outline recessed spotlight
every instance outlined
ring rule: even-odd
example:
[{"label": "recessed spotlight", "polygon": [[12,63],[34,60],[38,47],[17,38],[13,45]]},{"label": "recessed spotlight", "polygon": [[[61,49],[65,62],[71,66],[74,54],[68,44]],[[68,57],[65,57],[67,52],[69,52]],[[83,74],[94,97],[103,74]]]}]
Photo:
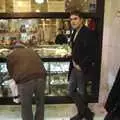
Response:
[{"label": "recessed spotlight", "polygon": [[35,0],[36,3],[40,4],[44,2],[44,0]]},{"label": "recessed spotlight", "polygon": [[37,8],[36,12],[40,12],[39,8],[38,10]]}]

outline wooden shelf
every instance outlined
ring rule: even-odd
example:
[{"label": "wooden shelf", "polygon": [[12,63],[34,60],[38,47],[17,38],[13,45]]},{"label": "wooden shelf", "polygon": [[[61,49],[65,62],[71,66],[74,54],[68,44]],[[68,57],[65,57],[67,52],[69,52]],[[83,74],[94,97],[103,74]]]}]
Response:
[{"label": "wooden shelf", "polygon": [[20,33],[21,32],[0,32],[0,34],[4,35],[9,34],[7,35],[12,35],[16,34],[16,35]]},{"label": "wooden shelf", "polygon": [[[53,19],[58,18],[64,18],[62,19],[67,18],[69,18],[69,13],[63,12],[47,12],[43,13],[45,12],[38,13],[28,12],[30,13],[26,12],[28,13],[0,13],[0,18],[3,19],[21,19],[36,18],[41,18],[45,19],[50,18],[55,18]],[[82,16],[86,18],[98,18],[101,16],[96,13],[81,13]]]}]

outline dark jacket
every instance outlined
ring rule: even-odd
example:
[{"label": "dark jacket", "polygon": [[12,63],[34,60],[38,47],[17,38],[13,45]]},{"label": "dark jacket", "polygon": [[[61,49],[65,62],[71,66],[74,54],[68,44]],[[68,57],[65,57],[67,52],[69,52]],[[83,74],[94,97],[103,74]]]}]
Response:
[{"label": "dark jacket", "polygon": [[56,36],[55,43],[58,44],[67,44],[67,37],[63,34],[59,34]]},{"label": "dark jacket", "polygon": [[[96,61],[97,49],[97,36],[94,31],[91,31],[88,27],[84,26],[80,29],[80,30],[77,36],[76,37],[75,42],[73,41],[74,35],[74,31],[72,37],[71,36],[72,47],[72,59],[76,62],[74,63],[78,64],[83,71],[84,72],[88,72],[88,69],[89,71],[94,64],[95,66]],[[71,62],[70,68],[70,72],[72,68],[73,67]]]},{"label": "dark jacket", "polygon": [[105,110],[106,108],[107,112],[111,112],[116,105],[117,104],[119,106],[118,109],[119,107],[118,114],[120,117],[120,67],[118,71],[118,72],[113,85],[108,96],[107,100],[105,104]]},{"label": "dark jacket", "polygon": [[8,71],[10,75],[16,82],[17,83],[22,83],[26,82],[30,80],[41,78],[44,78],[46,74],[46,72],[42,62],[40,58],[32,49],[28,48],[16,48],[9,56],[8,54],[7,61],[7,65]]}]

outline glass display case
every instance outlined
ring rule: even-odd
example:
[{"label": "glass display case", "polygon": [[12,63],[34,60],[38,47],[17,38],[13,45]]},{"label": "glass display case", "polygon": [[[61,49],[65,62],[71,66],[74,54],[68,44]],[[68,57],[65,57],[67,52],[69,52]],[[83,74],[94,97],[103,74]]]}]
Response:
[{"label": "glass display case", "polygon": [[[47,76],[46,85],[45,95],[50,96],[63,96],[67,95],[67,84],[68,86],[67,76],[69,68],[69,62],[44,62],[44,65],[47,72]],[[10,79],[9,75],[8,74],[7,67],[5,62],[1,62],[0,65],[0,97],[12,97],[12,95],[9,83]]]},{"label": "glass display case", "polygon": [[67,94],[67,88],[68,82],[67,78],[69,69],[69,62],[46,62],[44,63],[46,70],[47,68],[47,74],[48,72],[46,87],[47,85],[47,91],[48,91],[47,95],[52,96],[66,96]]},{"label": "glass display case", "polygon": [[[47,76],[46,85],[45,95],[49,97],[61,97],[59,96],[63,97],[68,96],[67,91],[68,93],[68,77],[69,65],[69,61],[64,61],[60,62],[56,61],[54,62],[44,62],[44,65],[47,72]],[[0,98],[12,98],[13,96],[10,86],[10,81],[11,83],[10,79],[11,80],[8,74],[6,63],[7,62],[0,62]],[[92,90],[93,80],[88,80],[88,82],[86,86],[87,93],[89,98],[93,97],[94,95],[93,91]]]},{"label": "glass display case", "polygon": [[[69,23],[69,19],[65,18],[55,18],[49,19],[45,18],[41,19],[35,18],[33,19],[1,19],[0,22],[0,75],[1,73],[0,82],[0,98],[8,98],[12,97],[11,91],[9,87],[9,79],[6,67],[6,58],[8,54],[9,54],[11,50],[10,48],[17,42],[22,41],[27,47],[31,47],[35,52],[37,52],[42,59],[44,63],[44,65],[47,71],[47,77],[45,94],[47,98],[55,97],[60,100],[64,100],[61,102],[69,101],[70,98],[66,99],[63,99],[63,97],[66,98],[68,97],[67,93],[68,89],[68,76],[69,66],[71,55],[70,38],[72,31],[72,30]],[[89,99],[93,101],[98,99],[97,98],[96,93],[98,94],[98,92],[93,92],[96,91],[98,88],[98,86],[93,87],[95,82],[93,84],[93,80],[88,80],[86,87],[89,98]],[[62,30],[67,39],[67,43],[57,44],[56,45],[55,39],[57,35],[57,32],[58,28]],[[97,26],[96,21],[96,19],[90,17],[84,19],[85,25],[89,27],[92,30],[96,30]]]},{"label": "glass display case", "polygon": [[[88,80],[86,87],[90,102],[98,102],[99,90],[100,73],[101,57],[102,42],[103,26],[104,4],[104,0],[56,0],[50,1],[52,0],[46,0],[41,4],[35,2],[35,0],[27,0],[23,1],[19,0],[7,0],[9,1],[2,0],[0,6],[0,63],[0,104],[13,104],[11,97],[11,93],[8,84],[8,80],[9,78],[7,73],[6,64],[6,56],[9,54],[10,50],[9,48],[17,41],[21,40],[23,42],[29,47],[33,48],[41,57],[44,62],[44,65],[47,71],[46,91],[45,92],[47,100],[46,103],[53,103],[51,104],[60,103],[70,103],[71,101],[67,94],[67,87],[68,83],[67,78],[70,59],[70,55],[71,51],[70,46],[70,36],[72,32],[69,19],[69,12],[74,8],[81,9],[81,14],[85,20],[85,24],[91,29],[96,31],[98,35],[98,45],[97,68],[94,79]],[[58,33],[58,29],[61,29],[63,33],[67,38],[67,43],[63,44],[56,44],[55,40]]]}]

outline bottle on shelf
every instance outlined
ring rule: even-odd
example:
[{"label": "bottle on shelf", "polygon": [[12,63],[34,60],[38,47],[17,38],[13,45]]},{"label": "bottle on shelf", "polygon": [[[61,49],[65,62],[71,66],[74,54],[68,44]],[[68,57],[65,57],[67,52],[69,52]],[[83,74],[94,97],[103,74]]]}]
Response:
[{"label": "bottle on shelf", "polygon": [[96,0],[89,0],[89,12],[96,12]]}]

